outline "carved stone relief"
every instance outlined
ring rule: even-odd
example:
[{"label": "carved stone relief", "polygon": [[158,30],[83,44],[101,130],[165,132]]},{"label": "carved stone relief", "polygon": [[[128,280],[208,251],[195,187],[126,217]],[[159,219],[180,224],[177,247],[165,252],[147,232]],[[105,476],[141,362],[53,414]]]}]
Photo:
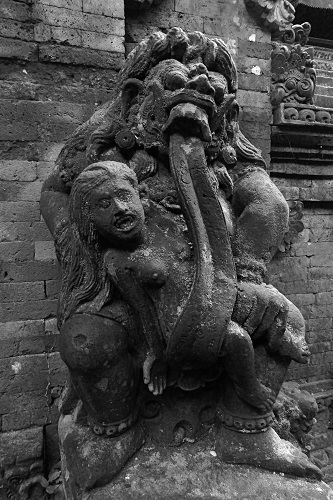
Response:
[{"label": "carved stone relief", "polygon": [[283,33],[286,29],[290,29],[295,16],[295,7],[299,0],[244,0],[248,9],[254,13],[260,22],[262,24],[274,34]]},{"label": "carved stone relief", "polygon": [[294,45],[274,43],[272,54],[272,83],[271,102],[273,106],[277,106],[282,103],[287,103],[312,104],[316,81],[316,72],[313,66],[313,49],[309,48],[305,49],[299,44]]},{"label": "carved stone relief", "polygon": [[63,276],[59,302],[60,351],[72,377],[62,402],[59,430],[67,498],[83,498],[86,493],[109,483],[147,440],[154,446],[180,446],[212,439],[218,460],[236,464],[244,463],[301,476],[320,477],[320,471],[295,447],[279,438],[271,427],[273,420],[272,409],[291,360],[305,364],[310,354],[304,338],[305,325],[299,310],[272,286],[265,283],[266,268],[287,228],[289,207],[265,171],[265,163],[258,149],[239,131],[236,66],[226,45],[221,39],[211,39],[200,33],[185,33],[181,28],[173,28],[166,34],[159,32],[142,41],[129,56],[119,76],[113,97],[69,138],[58,158],[54,172],[44,184],[41,202],[43,216],[54,238]]}]

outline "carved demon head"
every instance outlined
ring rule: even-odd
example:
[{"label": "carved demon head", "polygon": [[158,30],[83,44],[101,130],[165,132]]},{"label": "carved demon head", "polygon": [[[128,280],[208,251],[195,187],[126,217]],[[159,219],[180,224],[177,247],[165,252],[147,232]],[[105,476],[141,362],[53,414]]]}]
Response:
[{"label": "carved demon head", "polygon": [[208,162],[216,161],[221,162],[229,168],[236,163],[236,154],[245,158],[263,163],[259,151],[246,140],[238,129],[238,105],[236,101],[237,79],[236,66],[226,44],[221,39],[211,39],[199,32],[186,34],[181,28],[172,28],[167,33],[157,32],[141,42],[129,56],[118,78],[113,99],[84,124],[68,142],[58,160],[60,174],[64,182],[70,187],[74,179],[86,165],[102,160],[117,161],[131,163],[140,180],[153,174],[156,170],[155,162],[168,156],[168,143],[170,134],[176,131],[186,131],[202,140]]}]

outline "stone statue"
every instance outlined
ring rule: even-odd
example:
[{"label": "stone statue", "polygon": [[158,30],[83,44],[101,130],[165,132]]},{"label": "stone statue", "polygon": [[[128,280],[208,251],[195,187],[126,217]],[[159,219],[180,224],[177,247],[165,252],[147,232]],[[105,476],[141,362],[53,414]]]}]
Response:
[{"label": "stone statue", "polygon": [[320,471],[297,448],[279,438],[272,428],[272,409],[291,360],[306,363],[309,355],[304,336],[304,321],[298,309],[271,285],[265,283],[266,268],[288,225],[288,205],[265,171],[265,163],[259,151],[243,135],[238,126],[237,71],[228,48],[221,39],[211,39],[198,32],[187,34],[179,28],[172,28],[167,34],[157,33],[142,41],[129,56],[119,76],[113,99],[101,108],[69,138],[58,159],[54,172],[44,184],[41,202],[43,216],[54,238],[63,276],[59,301],[60,353],[70,371],[71,381],[62,402],[59,430],[67,498],[83,498],[84,494],[109,483],[143,444],[144,440],[163,446],[177,446],[213,435],[216,454],[223,462],[253,465],[298,476],[320,477]]},{"label": "stone statue", "polygon": [[295,8],[298,4],[298,0],[244,0],[246,6],[254,12],[264,26],[276,36],[280,33],[284,33],[285,30],[291,28],[291,24],[295,17]]}]

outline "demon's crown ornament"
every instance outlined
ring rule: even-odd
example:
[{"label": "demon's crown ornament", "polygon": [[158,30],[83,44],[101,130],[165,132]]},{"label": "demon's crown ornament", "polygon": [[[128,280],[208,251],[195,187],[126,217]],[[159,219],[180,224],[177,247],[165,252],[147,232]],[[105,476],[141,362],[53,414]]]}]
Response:
[{"label": "demon's crown ornament", "polygon": [[63,273],[59,303],[60,351],[72,377],[62,404],[62,415],[59,426],[67,498],[95,498],[93,492],[111,481],[133,454],[138,453],[145,439],[152,446],[190,446],[208,439],[222,462],[249,464],[301,476],[320,476],[319,470],[295,447],[279,438],[272,428],[272,408],[291,360],[303,363],[307,361],[309,353],[304,337],[304,320],[296,307],[272,286],[264,282],[266,268],[287,228],[289,207],[265,171],[265,163],[259,151],[243,135],[238,126],[237,71],[229,50],[222,40],[209,38],[198,32],[187,34],[178,27],[165,33],[156,33],[141,42],[129,56],[119,75],[113,98],[74,133],[60,153],[54,172],[45,183],[41,203],[43,215],[54,238]]}]

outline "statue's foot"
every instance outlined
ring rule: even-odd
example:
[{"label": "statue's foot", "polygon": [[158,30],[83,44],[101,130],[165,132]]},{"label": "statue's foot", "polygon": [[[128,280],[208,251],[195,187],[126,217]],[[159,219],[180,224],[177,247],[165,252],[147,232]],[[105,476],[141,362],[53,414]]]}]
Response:
[{"label": "statue's foot", "polygon": [[247,464],[277,472],[288,474],[300,477],[305,477],[314,478],[319,480],[323,477],[320,469],[313,464],[304,453],[287,441],[281,439],[273,429],[269,428],[266,432],[256,433],[249,433],[235,432],[222,426],[218,432],[216,443],[216,450],[220,459],[224,462],[235,464]]},{"label": "statue's foot", "polygon": [[298,342],[294,342],[291,340],[286,339],[282,343],[278,351],[279,351],[280,355],[289,357],[291,359],[299,363],[306,364],[308,361],[310,355],[310,351],[308,346],[305,341]]},{"label": "statue's foot", "polygon": [[257,381],[258,382],[254,383],[249,387],[239,386],[235,384],[234,385],[235,390],[238,396],[244,401],[258,409],[262,412],[266,413],[271,410],[276,398],[275,394],[267,387]]},{"label": "statue's foot", "polygon": [[135,452],[141,447],[144,442],[144,434],[141,425],[137,424],[126,432],[116,437],[101,437],[93,433],[89,427],[78,425],[74,420],[72,415],[60,416],[59,425],[59,435],[62,460],[62,469],[65,480],[65,488],[68,498],[81,500],[85,498],[86,493],[96,487],[102,486],[109,483],[113,478],[120,471]]}]

